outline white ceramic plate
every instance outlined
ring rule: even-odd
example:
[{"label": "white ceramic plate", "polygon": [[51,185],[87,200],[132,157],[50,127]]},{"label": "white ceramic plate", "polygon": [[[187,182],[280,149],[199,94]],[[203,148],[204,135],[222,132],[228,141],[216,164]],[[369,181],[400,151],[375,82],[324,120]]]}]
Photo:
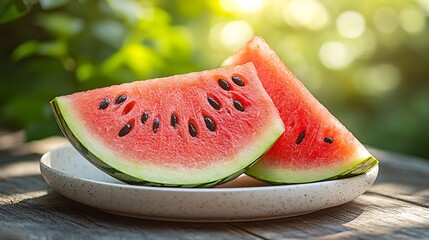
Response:
[{"label": "white ceramic plate", "polygon": [[105,174],[87,161],[69,144],[43,155],[40,162],[41,172],[47,183],[55,190],[69,199],[97,208],[104,211],[122,215],[151,219],[175,221],[196,221],[207,222],[248,221],[272,219],[300,215],[343,204],[352,200],[364,193],[374,182],[378,173],[378,166],[365,174],[346,179],[304,184],[271,186],[243,175],[228,183],[215,188],[176,188],[137,186],[125,184]]}]

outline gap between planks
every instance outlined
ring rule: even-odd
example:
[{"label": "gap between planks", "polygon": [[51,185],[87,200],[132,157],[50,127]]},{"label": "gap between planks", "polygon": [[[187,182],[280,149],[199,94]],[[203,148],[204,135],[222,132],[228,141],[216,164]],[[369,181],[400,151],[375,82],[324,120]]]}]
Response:
[{"label": "gap between planks", "polygon": [[401,198],[395,197],[390,195],[384,194],[377,192],[369,190],[365,192],[368,193],[381,196],[384,197],[390,198],[391,199],[400,201],[411,204],[421,207],[429,209],[429,206],[427,204],[421,203],[414,201]]}]

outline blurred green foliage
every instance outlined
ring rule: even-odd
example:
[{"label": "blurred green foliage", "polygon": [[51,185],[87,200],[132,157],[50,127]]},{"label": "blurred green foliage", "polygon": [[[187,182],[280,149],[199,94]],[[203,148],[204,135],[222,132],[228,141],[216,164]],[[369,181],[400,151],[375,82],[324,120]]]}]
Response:
[{"label": "blurred green foliage", "polygon": [[403,1],[377,1],[365,2],[325,0],[216,0],[211,1],[159,0],[81,0],[77,1],[61,0],[5,0],[0,3],[0,128],[15,129],[25,129],[28,141],[60,133],[50,111],[49,101],[56,96],[83,90],[142,79],[166,76],[216,67],[253,35],[262,35],[285,62],[319,100],[325,105],[364,143],[382,148],[409,153],[429,158],[429,105],[429,69],[426,65],[429,61],[429,0]]}]

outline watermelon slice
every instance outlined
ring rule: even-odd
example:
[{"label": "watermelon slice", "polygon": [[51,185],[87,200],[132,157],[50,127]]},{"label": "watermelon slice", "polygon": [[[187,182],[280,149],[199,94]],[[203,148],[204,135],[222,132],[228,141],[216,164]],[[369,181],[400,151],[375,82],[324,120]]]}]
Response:
[{"label": "watermelon slice", "polygon": [[247,174],[259,179],[275,183],[302,183],[343,177],[361,174],[375,166],[378,162],[356,138],[316,99],[284,64],[263,39],[259,37],[255,37],[222,64],[224,65],[236,65],[249,62],[253,62],[257,70],[259,78],[278,109],[285,124],[285,132],[268,152],[252,167],[248,169]]},{"label": "watermelon slice", "polygon": [[192,187],[208,187],[228,181],[239,175],[269,149],[284,131],[284,125],[275,106],[263,87],[251,62],[243,65],[144,81],[140,81],[82,92],[55,98],[51,103],[57,122],[67,138],[80,153],[97,167],[114,177],[128,183],[161,186]]}]

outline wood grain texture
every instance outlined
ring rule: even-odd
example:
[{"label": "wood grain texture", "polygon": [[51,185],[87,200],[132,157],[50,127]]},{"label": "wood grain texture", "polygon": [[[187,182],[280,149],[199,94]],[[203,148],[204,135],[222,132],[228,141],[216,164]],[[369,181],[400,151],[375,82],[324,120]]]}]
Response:
[{"label": "wood grain texture", "polygon": [[267,239],[306,238],[314,238],[331,239],[336,237],[340,238],[357,239],[391,239],[393,238],[406,239],[415,237],[417,239],[429,239],[429,209],[375,194],[365,194],[352,202],[338,207],[324,210],[311,214],[289,218],[274,220],[268,222],[238,223],[234,223],[234,225],[249,232]]},{"label": "wood grain texture", "polygon": [[375,184],[366,194],[347,204],[306,215],[275,220],[243,223],[180,223],[145,220],[112,215],[69,200],[51,190],[41,177],[38,165],[40,152],[24,149],[27,145],[17,146],[0,150],[0,239],[276,239],[295,238],[336,239],[429,239],[429,179],[429,161],[373,149],[371,151],[381,160],[379,176]]},{"label": "wood grain texture", "polygon": [[[152,221],[118,216],[101,212],[97,210],[75,202],[65,198],[51,190],[44,181],[38,171],[38,160],[32,160],[23,162],[14,163],[0,170],[0,175],[3,179],[0,183],[0,233],[0,239],[10,238],[15,239],[173,239],[226,239],[230,238],[237,239],[259,239],[250,234],[224,223],[216,224],[180,223]],[[12,174],[17,171],[20,174]]]},{"label": "wood grain texture", "polygon": [[408,201],[422,206],[429,207],[429,160],[421,159],[416,157],[394,153],[373,149],[371,149],[372,154],[377,158],[381,160],[380,165],[380,172],[375,184],[370,190],[370,192],[376,193],[394,198]]}]

